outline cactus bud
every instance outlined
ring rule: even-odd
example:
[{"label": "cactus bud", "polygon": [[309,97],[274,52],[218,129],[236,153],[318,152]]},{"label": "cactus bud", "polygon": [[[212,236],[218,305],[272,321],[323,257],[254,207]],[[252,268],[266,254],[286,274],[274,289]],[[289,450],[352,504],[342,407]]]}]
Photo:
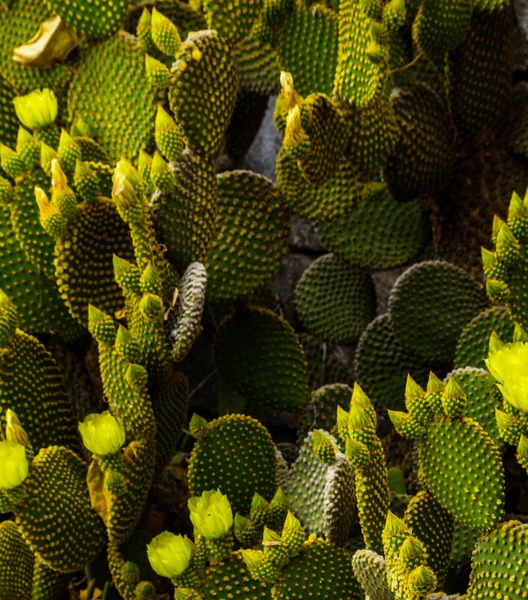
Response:
[{"label": "cactus bud", "polygon": [[152,8],[151,27],[152,40],[161,51],[168,56],[175,57],[181,46],[181,39],[177,28],[174,23],[162,14],[161,14],[156,8]]}]

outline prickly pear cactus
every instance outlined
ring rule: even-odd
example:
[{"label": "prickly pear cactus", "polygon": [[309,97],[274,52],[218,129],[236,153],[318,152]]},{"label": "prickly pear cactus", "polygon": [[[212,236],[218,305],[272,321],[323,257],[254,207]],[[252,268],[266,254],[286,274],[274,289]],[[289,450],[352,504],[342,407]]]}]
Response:
[{"label": "prickly pear cactus", "polygon": [[131,3],[124,0],[0,0],[0,599],[228,600],[468,600],[525,598],[527,589],[528,363],[527,44],[522,3],[505,0],[161,0]]}]

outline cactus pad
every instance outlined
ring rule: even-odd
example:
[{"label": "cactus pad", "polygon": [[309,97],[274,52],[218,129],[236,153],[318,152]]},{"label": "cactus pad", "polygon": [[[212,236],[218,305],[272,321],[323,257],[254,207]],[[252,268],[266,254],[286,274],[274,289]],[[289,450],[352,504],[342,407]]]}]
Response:
[{"label": "cactus pad", "polygon": [[121,31],[111,38],[87,50],[71,84],[68,100],[68,107],[70,118],[82,118],[93,130],[100,144],[104,147],[112,161],[116,161],[123,157],[134,158],[141,148],[149,145],[153,141],[156,106],[156,93],[147,80],[145,69],[145,56],[135,38]]},{"label": "cactus pad", "polygon": [[185,151],[180,160],[174,164],[174,174],[175,188],[173,192],[161,195],[157,200],[157,213],[158,227],[162,242],[166,244],[168,255],[172,262],[183,272],[192,261],[205,262],[215,235],[218,210],[218,185],[213,165],[194,152]]},{"label": "cactus pad", "polygon": [[448,569],[454,529],[454,519],[427,490],[421,490],[411,499],[405,512],[404,521],[410,527],[414,535],[424,544],[428,557],[428,565],[435,573],[440,589],[442,586]]},{"label": "cactus pad", "polygon": [[376,296],[373,282],[369,273],[346,262],[331,253],[315,260],[303,274],[296,287],[296,306],[301,320],[307,329],[326,342],[348,344],[357,342],[362,332],[374,316],[376,307]]},{"label": "cactus pad", "polygon": [[280,577],[275,583],[273,589],[274,600],[289,600],[297,597],[302,598],[308,589],[318,600],[363,600],[363,593],[353,573],[349,555],[343,550],[334,546],[327,542],[320,539],[313,539],[306,543],[300,556],[292,560],[290,564],[284,569]]},{"label": "cactus pad", "polygon": [[35,558],[33,554],[21,535],[17,526],[13,521],[5,520],[0,525],[0,588],[2,600],[17,600],[25,598],[31,598],[32,587],[33,569]]},{"label": "cactus pad", "polygon": [[60,15],[66,24],[85,34],[98,38],[103,38],[108,37],[122,27],[126,16],[129,5],[128,0],[115,0],[102,6],[97,0],[83,0],[82,5],[74,0],[46,0],[53,13]]},{"label": "cactus pad", "polygon": [[[44,345],[34,337],[18,330],[1,351],[0,386],[0,412],[2,419],[8,409],[14,410],[24,429],[35,452],[50,445],[59,444],[78,451],[79,444],[72,405],[66,393],[62,376],[53,358]],[[40,409],[35,412],[36,405]]]},{"label": "cactus pad", "polygon": [[72,572],[80,569],[97,554],[104,544],[104,528],[91,507],[85,480],[86,476],[85,466],[79,457],[65,447],[51,446],[40,451],[33,461],[30,474],[23,484],[25,495],[24,503],[16,509],[16,521],[24,538],[36,555],[50,567],[60,572]]},{"label": "cactus pad", "polygon": [[392,97],[392,104],[401,133],[393,155],[389,158],[385,171],[389,188],[395,197],[402,200],[408,200],[429,193],[433,193],[445,186],[450,176],[455,154],[455,133],[448,114],[435,93],[424,84],[412,84],[401,88]]},{"label": "cactus pad", "polygon": [[277,269],[286,250],[288,228],[285,222],[285,211],[279,190],[268,178],[246,171],[234,171],[218,176],[219,192],[218,218],[216,234],[207,258],[206,267],[208,274],[207,295],[215,300],[235,298],[249,294],[269,279]]},{"label": "cactus pad", "polygon": [[34,2],[34,0],[14,0],[10,5],[5,15],[0,14],[1,18],[0,27],[0,72],[18,94],[26,94],[37,88],[65,89],[71,77],[72,73],[71,66],[66,63],[57,62],[46,68],[32,68],[12,60],[13,50],[27,43],[38,32],[42,22],[52,17],[53,13],[45,2]]},{"label": "cactus pad", "polygon": [[330,432],[336,424],[336,413],[338,405],[345,410],[349,408],[352,390],[349,386],[343,383],[335,383],[322,386],[314,392],[310,401],[302,412],[297,440],[301,444],[309,431],[315,428]]},{"label": "cactus pad", "polygon": [[428,261],[414,265],[399,278],[392,291],[389,300],[389,310],[394,331],[397,338],[411,350],[428,360],[449,361],[453,359],[458,339],[464,326],[485,307],[485,300],[477,284],[461,269],[446,262],[436,261]]},{"label": "cactus pad", "polygon": [[[419,475],[421,482],[430,490],[441,505],[457,518],[470,526],[488,529],[496,525],[502,516],[504,497],[504,479],[500,457],[491,439],[478,423],[470,419],[450,419],[446,417],[441,417],[433,421],[419,447],[420,470]],[[473,465],[470,470],[467,465]]]},{"label": "cactus pad", "polygon": [[114,254],[129,261],[134,257],[129,229],[126,223],[120,218],[112,201],[101,196],[91,202],[85,202],[77,206],[77,217],[69,223],[63,236],[57,240],[55,250],[55,271],[59,290],[71,313],[81,324],[86,325],[88,321],[88,304],[92,304],[101,310],[112,313],[122,308],[124,304],[122,292],[115,280],[113,261]]},{"label": "cactus pad", "polygon": [[311,431],[305,439],[300,449],[299,456],[291,467],[285,492],[289,506],[307,530],[317,535],[322,536],[337,545],[343,545],[347,538],[352,524],[356,516],[356,509],[354,497],[354,481],[353,472],[342,452],[337,452],[333,464],[327,465],[320,461],[313,451],[313,435]]},{"label": "cactus pad", "polygon": [[494,330],[502,340],[510,340],[513,334],[514,326],[505,308],[500,306],[496,306],[489,309],[484,310],[473,318],[463,329],[457,344],[454,364],[455,368],[470,367],[481,369],[485,369],[485,364],[484,360],[487,356],[490,336]]},{"label": "cactus pad", "polygon": [[420,383],[426,383],[430,366],[426,362],[400,342],[394,333],[391,319],[389,314],[385,314],[372,321],[363,333],[358,345],[355,362],[355,367],[357,378],[361,386],[378,409],[389,408],[397,410],[403,407],[404,392],[406,379],[409,372]]},{"label": "cactus pad", "polygon": [[298,339],[288,323],[280,317],[267,310],[254,308],[235,312],[233,316],[224,322],[217,335],[215,346],[216,361],[220,372],[228,384],[248,399],[267,406],[292,410],[304,406],[309,397],[305,359]]},{"label": "cactus pad", "polygon": [[219,489],[227,496],[234,511],[248,515],[253,496],[256,491],[267,500],[271,500],[276,490],[276,450],[268,431],[257,421],[245,415],[226,415],[207,424],[206,429],[196,442],[190,458],[188,475],[191,495],[196,497],[205,491]]},{"label": "cactus pad", "polygon": [[475,547],[472,560],[472,568],[467,596],[467,600],[477,600],[488,595],[492,587],[497,597],[502,596],[511,600],[520,600],[526,596],[526,572],[527,562],[526,549],[528,545],[528,525],[522,524],[518,521],[508,521],[479,540]]},{"label": "cactus pad", "polygon": [[14,91],[5,79],[0,74],[0,129],[2,132],[0,142],[10,147],[15,147],[17,135],[19,124],[12,102],[15,95]]},{"label": "cactus pad", "polygon": [[426,241],[427,233],[427,217],[420,200],[410,200],[406,202],[397,202],[386,192],[372,198],[368,197],[360,198],[356,204],[342,216],[318,226],[318,232],[323,242],[335,252],[353,264],[377,270],[393,268],[406,263],[417,254]]},{"label": "cactus pad", "polygon": [[446,376],[446,382],[449,377],[453,376],[459,384],[464,392],[467,400],[466,409],[466,415],[478,422],[487,433],[498,448],[502,448],[502,443],[500,438],[495,415],[495,408],[500,407],[501,403],[495,388],[495,380],[484,370],[471,367],[467,367],[454,370]]},{"label": "cactus pad", "polygon": [[188,147],[196,153],[206,156],[214,155],[224,134],[235,105],[237,89],[237,75],[232,53],[228,45],[216,31],[205,30],[191,34],[183,44],[173,66],[169,97],[170,106],[187,139]]},{"label": "cactus pad", "polygon": [[205,572],[203,588],[205,600],[214,600],[225,597],[234,600],[246,600],[249,593],[252,600],[271,600],[271,586],[267,583],[255,580],[250,575],[244,562],[238,553],[234,553],[229,559],[208,567]]}]

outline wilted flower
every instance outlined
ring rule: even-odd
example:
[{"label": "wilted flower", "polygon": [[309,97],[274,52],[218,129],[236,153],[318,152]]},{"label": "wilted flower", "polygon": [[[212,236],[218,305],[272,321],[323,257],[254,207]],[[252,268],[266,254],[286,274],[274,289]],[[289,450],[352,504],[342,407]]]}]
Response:
[{"label": "wilted flower", "polygon": [[117,453],[123,445],[125,441],[125,429],[121,420],[111,415],[109,411],[98,414],[91,414],[86,417],[82,423],[79,423],[79,430],[83,439],[83,442],[87,449],[94,454],[104,456]]},{"label": "wilted flower", "polygon": [[219,491],[206,491],[200,497],[189,499],[188,504],[190,511],[190,517],[195,529],[195,533],[209,539],[217,539],[226,535],[229,531],[233,523],[233,517],[231,507],[227,497]]},{"label": "wilted flower", "polygon": [[13,100],[17,116],[23,125],[29,129],[41,129],[49,125],[55,121],[58,111],[58,105],[56,97],[51,90],[47,88],[43,90],[35,90],[24,96],[15,97]]},{"label": "wilted flower", "polygon": [[489,372],[498,382],[497,386],[501,391],[505,399],[513,406],[522,411],[528,412],[528,342],[513,342],[515,343],[500,344],[494,343],[491,348],[486,363]]},{"label": "wilted flower", "polygon": [[147,547],[147,552],[150,563],[154,571],[158,574],[165,577],[172,578],[180,576],[188,567],[196,548],[192,541],[188,538],[165,531],[154,538]]},{"label": "wilted flower", "polygon": [[27,476],[29,467],[24,446],[15,441],[9,440],[0,441],[0,490],[5,490],[17,487],[24,481]]}]

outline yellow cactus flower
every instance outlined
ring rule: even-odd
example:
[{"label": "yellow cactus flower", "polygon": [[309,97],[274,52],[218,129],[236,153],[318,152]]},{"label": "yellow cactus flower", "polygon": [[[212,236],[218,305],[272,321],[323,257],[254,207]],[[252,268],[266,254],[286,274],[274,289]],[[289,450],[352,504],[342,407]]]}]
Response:
[{"label": "yellow cactus flower", "polygon": [[24,446],[15,441],[9,440],[0,441],[0,490],[6,490],[18,487],[26,478],[28,474],[29,467]]},{"label": "yellow cactus flower", "polygon": [[178,577],[187,569],[196,550],[194,543],[188,538],[165,531],[154,538],[147,547],[147,552],[149,561],[154,571],[159,575],[170,578]]},{"label": "yellow cactus flower", "polygon": [[123,423],[120,419],[116,418],[107,411],[99,414],[91,414],[86,417],[82,423],[79,423],[79,428],[84,444],[89,451],[97,455],[104,456],[117,453],[121,448],[125,442],[125,429]]},{"label": "yellow cactus flower", "polygon": [[27,129],[41,129],[49,125],[55,121],[58,111],[58,105],[57,100],[54,94],[51,90],[47,88],[43,90],[35,90],[24,96],[15,97],[13,101],[18,119]]},{"label": "yellow cactus flower", "polygon": [[489,354],[486,363],[489,373],[498,381],[497,386],[501,391],[505,399],[513,406],[521,411],[528,412],[528,342],[518,342],[503,344],[497,344],[496,342],[491,345]]},{"label": "yellow cactus flower", "polygon": [[219,491],[206,491],[199,497],[190,499],[188,502],[190,513],[190,517],[195,529],[195,533],[209,539],[217,539],[226,535],[229,531],[233,523],[233,516],[231,507],[227,497]]}]

